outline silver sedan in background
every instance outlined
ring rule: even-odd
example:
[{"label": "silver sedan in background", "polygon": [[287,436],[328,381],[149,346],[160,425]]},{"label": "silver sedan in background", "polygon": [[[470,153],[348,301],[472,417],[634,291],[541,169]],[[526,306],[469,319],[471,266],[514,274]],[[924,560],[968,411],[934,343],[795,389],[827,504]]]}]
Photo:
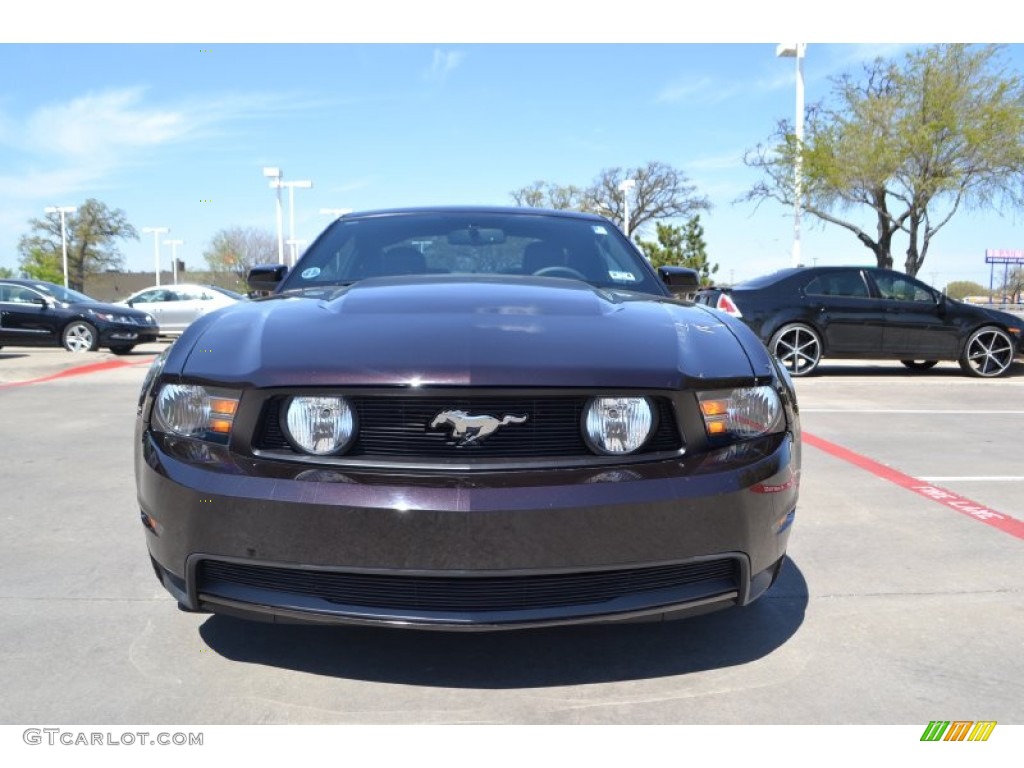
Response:
[{"label": "silver sedan in background", "polygon": [[217,286],[193,284],[176,284],[178,285],[153,286],[137,292],[118,303],[144,310],[155,318],[159,326],[159,332],[161,336],[180,335],[188,325],[202,315],[247,299],[244,295]]}]

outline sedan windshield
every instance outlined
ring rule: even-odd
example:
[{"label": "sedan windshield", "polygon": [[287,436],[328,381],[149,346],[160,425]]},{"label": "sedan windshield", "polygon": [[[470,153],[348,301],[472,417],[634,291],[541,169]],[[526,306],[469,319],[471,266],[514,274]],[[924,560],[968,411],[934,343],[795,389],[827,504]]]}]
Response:
[{"label": "sedan windshield", "polygon": [[610,223],[595,219],[523,213],[458,211],[380,214],[336,221],[310,248],[281,286],[282,291],[348,284],[366,278],[405,275],[537,276],[581,280],[599,287],[664,294],[664,290],[647,262]]},{"label": "sedan windshield", "polygon": [[98,303],[96,300],[82,293],[51,283],[33,283],[32,287],[49,295],[63,303]]}]

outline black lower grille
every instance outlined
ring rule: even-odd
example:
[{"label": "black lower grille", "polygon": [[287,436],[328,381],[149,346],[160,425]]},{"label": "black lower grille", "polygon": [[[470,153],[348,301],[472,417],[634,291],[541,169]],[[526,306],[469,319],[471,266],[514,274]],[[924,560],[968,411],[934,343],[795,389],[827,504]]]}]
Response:
[{"label": "black lower grille", "polygon": [[[358,439],[344,455],[351,458],[424,459],[438,458],[466,460],[499,458],[504,459],[594,456],[582,438],[581,421],[588,398],[577,396],[530,398],[517,397],[495,398],[435,398],[398,396],[394,397],[349,397],[358,419]],[[475,414],[486,414],[501,418],[507,416],[526,417],[525,421],[504,426],[479,443],[458,446],[446,427],[431,428],[431,422],[443,410],[461,410]],[[647,453],[678,450],[682,445],[670,401],[657,397],[654,401],[657,421],[654,433],[640,452]],[[256,449],[292,452],[280,426],[280,412],[286,397],[274,397],[267,402],[253,444]]]},{"label": "black lower grille", "polygon": [[337,604],[396,611],[512,611],[567,607],[600,603],[645,593],[715,583],[727,584],[724,589],[738,589],[738,569],[735,560],[724,558],[703,562],[655,566],[642,568],[551,574],[504,576],[444,577],[352,573],[250,565],[209,560],[203,561],[198,568],[198,589],[200,593],[218,595],[218,585],[232,585],[319,598]]}]

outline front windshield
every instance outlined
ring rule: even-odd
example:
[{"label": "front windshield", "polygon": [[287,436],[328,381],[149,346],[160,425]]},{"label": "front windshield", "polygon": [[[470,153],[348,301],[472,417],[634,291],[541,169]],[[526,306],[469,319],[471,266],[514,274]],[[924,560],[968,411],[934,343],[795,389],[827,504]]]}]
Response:
[{"label": "front windshield", "polygon": [[282,291],[348,284],[366,278],[401,275],[538,276],[581,280],[599,287],[660,294],[666,293],[651,268],[611,224],[599,220],[539,214],[470,211],[466,212],[420,212],[385,214],[338,220],[313,244],[281,285]]},{"label": "front windshield", "polygon": [[82,293],[51,283],[33,283],[32,287],[51,296],[59,301],[63,303],[97,303],[96,300]]}]

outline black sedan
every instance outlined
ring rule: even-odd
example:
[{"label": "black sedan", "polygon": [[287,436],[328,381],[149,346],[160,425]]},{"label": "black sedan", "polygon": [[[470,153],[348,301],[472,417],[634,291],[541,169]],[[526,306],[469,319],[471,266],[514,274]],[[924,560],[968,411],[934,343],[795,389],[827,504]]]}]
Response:
[{"label": "black sedan", "polygon": [[956,301],[914,278],[895,271],[868,267],[816,267],[787,269],[727,288],[702,290],[695,300],[743,320],[795,377],[812,373],[823,358],[894,359],[913,369],[929,369],[941,361],[958,361],[963,370],[970,375],[989,378],[1003,375],[1024,352],[1024,321],[1016,315]]},{"label": "black sedan", "polygon": [[0,279],[0,346],[61,346],[72,352],[94,351],[103,346],[118,354],[127,354],[138,344],[153,342],[157,339],[158,326],[153,317],[147,313],[122,306],[101,303],[83,294],[46,281],[10,279]]},{"label": "black sedan", "polygon": [[801,435],[794,392],[786,374],[743,323],[672,296],[695,289],[696,273],[678,268],[653,269],[612,223],[598,216],[526,209],[446,208],[373,212],[341,217],[316,240],[290,273],[278,265],[252,270],[250,284],[273,295],[200,318],[153,364],[141,392],[135,440],[136,495],[156,577],[184,608],[271,621],[342,622],[443,629],[500,629],[697,613],[755,601],[780,574],[797,502]]}]

